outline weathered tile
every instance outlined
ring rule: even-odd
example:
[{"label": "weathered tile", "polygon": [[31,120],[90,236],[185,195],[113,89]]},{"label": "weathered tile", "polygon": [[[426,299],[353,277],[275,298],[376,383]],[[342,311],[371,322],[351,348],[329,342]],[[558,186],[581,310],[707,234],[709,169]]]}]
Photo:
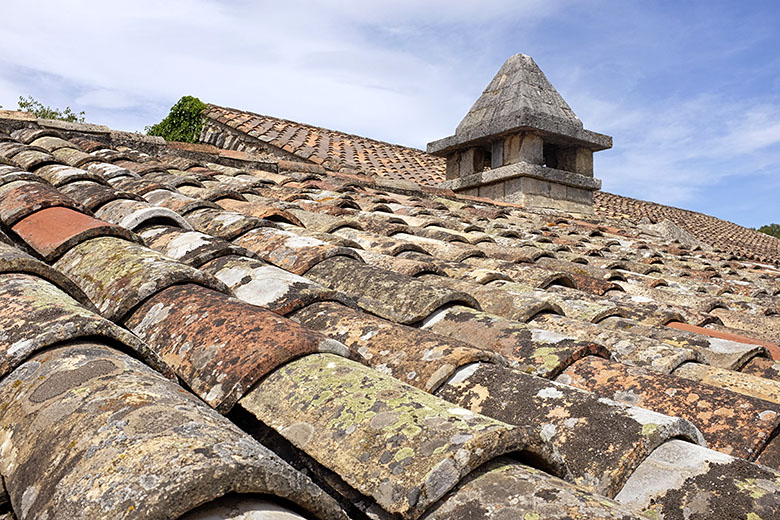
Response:
[{"label": "weathered tile", "polygon": [[56,162],[55,157],[46,152],[30,148],[27,148],[16,153],[11,157],[11,161],[15,164],[26,170],[32,170],[39,167]]},{"label": "weathered tile", "polygon": [[41,137],[47,136],[58,137],[62,137],[60,133],[52,129],[32,127],[28,127],[16,130],[11,133],[11,137],[25,144],[29,144],[33,141]]},{"label": "weathered tile", "polygon": [[334,352],[340,355],[349,355],[348,349],[343,345],[320,334],[309,330],[272,312],[198,285],[184,284],[164,289],[133,310],[123,323],[158,353],[182,380],[208,404],[225,413],[263,376],[292,359],[315,352]]},{"label": "weathered tile", "polygon": [[60,192],[70,197],[81,204],[90,211],[95,211],[108,202],[119,199],[142,200],[142,198],[131,193],[119,191],[108,185],[89,180],[82,180],[73,182],[63,185],[58,188]]},{"label": "weathered tile", "polygon": [[385,510],[405,518],[415,519],[457,484],[460,479],[486,461],[508,452],[541,448],[541,442],[528,436],[525,429],[513,427],[452,405],[357,363],[330,354],[315,354],[291,362],[264,378],[239,404],[323,465],[336,473],[349,485],[372,498]]},{"label": "weathered tile", "polygon": [[0,194],[0,219],[6,226],[11,227],[24,218],[37,211],[46,208],[60,206],[83,211],[84,209],[77,202],[62,194],[55,188],[45,183],[24,181],[16,181],[2,186],[3,190]]},{"label": "weathered tile", "polygon": [[358,254],[352,249],[336,246],[320,240],[301,236],[291,232],[268,227],[260,227],[252,230],[234,240],[235,244],[254,252],[262,259],[285,270],[301,276],[318,263],[328,258],[340,256],[344,256],[359,259]]},{"label": "weathered tile", "polygon": [[470,474],[455,488],[422,516],[422,520],[435,520],[493,518],[504,520],[515,519],[533,520],[537,519],[556,520],[636,520],[641,518],[624,506],[600,496],[591,494],[584,489],[554,477],[542,471],[507,458],[500,458],[487,463]]},{"label": "weathered tile", "polygon": [[56,286],[45,280],[29,274],[0,274],[0,299],[3,303],[0,319],[0,328],[3,332],[0,338],[0,377],[5,376],[33,354],[61,342],[82,338],[95,337],[109,338],[118,342],[161,372],[170,374],[162,361],[131,333],[87,309]]},{"label": "weathered tile", "polygon": [[187,213],[186,218],[195,230],[205,233],[227,240],[232,240],[256,228],[270,226],[275,226],[271,222],[253,217],[249,217],[239,213],[230,212],[215,208],[202,208]]},{"label": "weathered tile", "polygon": [[35,173],[54,186],[61,186],[65,184],[79,180],[91,180],[97,182],[104,182],[100,176],[83,169],[59,164],[51,164],[37,169]]},{"label": "weathered tile", "polygon": [[335,503],[307,478],[178,386],[166,380],[139,362],[99,344],[81,343],[51,350],[33,358],[0,383],[0,401],[6,404],[0,418],[4,448],[0,469],[18,519],[67,517],[77,519],[110,518],[173,518],[229,492],[254,493],[280,497],[321,518],[346,518]]},{"label": "weathered tile", "polygon": [[252,304],[260,306],[282,315],[286,315],[311,304],[323,301],[335,301],[351,306],[355,305],[354,301],[342,293],[325,287],[312,281],[256,259],[231,255],[221,257],[202,265],[200,269],[213,275],[228,286],[237,298]]},{"label": "weathered tile", "polygon": [[638,465],[659,445],[672,438],[682,438],[704,445],[704,439],[699,431],[687,421],[619,403],[560,384],[495,365],[480,363],[465,367],[435,393],[439,397],[475,412],[512,424],[529,425],[539,431],[541,436],[555,448],[562,458],[567,470],[567,479],[594,492],[611,497],[615,496]]},{"label": "weathered tile", "polygon": [[608,348],[611,359],[624,364],[643,367],[666,374],[668,374],[685,362],[706,363],[706,358],[699,351],[691,348],[661,341],[628,331],[605,327],[598,325],[547,313],[535,316],[530,325],[555,333],[575,338],[581,341],[589,341],[603,345]]},{"label": "weathered tile", "polygon": [[451,306],[435,313],[423,322],[422,327],[435,333],[498,353],[505,357],[511,366],[521,372],[547,378],[555,377],[568,366],[584,356],[595,355],[609,358],[609,352],[604,346],[588,341],[582,341],[490,314],[461,306]]},{"label": "weathered tile", "polygon": [[780,511],[780,474],[760,466],[680,440],[671,440],[660,447],[641,465],[616,497],[617,501],[644,513],[647,518],[667,520],[684,520],[696,518],[743,518],[754,520],[779,517]]},{"label": "weathered tile", "polygon": [[193,230],[191,224],[177,213],[164,207],[155,207],[144,201],[124,199],[118,199],[109,202],[100,207],[94,214],[98,218],[113,223],[131,230],[136,231],[151,224],[163,224],[179,227],[185,230]]},{"label": "weathered tile", "polygon": [[710,366],[698,363],[686,363],[677,368],[674,372],[675,376],[686,378],[718,388],[725,388],[737,393],[780,404],[780,382],[770,380],[744,373]]},{"label": "weathered tile", "polygon": [[731,370],[737,370],[741,367],[750,359],[758,355],[766,355],[766,350],[763,346],[722,339],[703,335],[693,331],[703,330],[702,328],[686,326],[678,328],[679,322],[672,322],[663,327],[650,327],[641,325],[631,320],[616,318],[608,318],[599,325],[617,330],[626,331],[649,338],[658,340],[671,345],[695,350],[702,355],[707,364]]},{"label": "weathered tile", "polygon": [[433,391],[455,372],[462,365],[479,361],[497,361],[495,354],[486,348],[479,348],[467,343],[447,338],[422,330],[398,324],[331,302],[310,305],[290,316],[308,328],[319,331],[344,344],[359,355],[362,362],[382,372],[428,392]]},{"label": "weathered tile", "polygon": [[86,170],[91,173],[98,175],[105,180],[109,180],[118,177],[128,177],[137,178],[139,177],[137,173],[110,163],[102,162],[94,162],[96,163],[91,163],[86,166]]},{"label": "weathered tile", "polygon": [[73,167],[82,167],[87,164],[100,161],[97,157],[74,148],[69,143],[69,147],[59,147],[50,152],[58,161]]},{"label": "weathered tile", "polygon": [[476,307],[480,305],[468,294],[425,282],[386,270],[375,268],[346,257],[332,257],[322,261],[306,272],[306,277],[324,285],[356,297],[358,306],[383,318],[405,324],[410,324],[423,320],[440,307],[457,303]]},{"label": "weathered tile", "polygon": [[147,228],[139,234],[146,246],[176,260],[194,267],[198,267],[217,258],[229,255],[235,255],[251,257],[256,256],[246,249],[236,246],[224,240],[196,231],[185,231],[180,228],[162,225]]},{"label": "weathered tile", "polygon": [[56,269],[20,250],[6,242],[0,241],[0,273],[27,273],[45,279],[61,289],[88,309],[95,309],[94,305],[81,288],[69,278]]},{"label": "weathered tile", "polygon": [[31,214],[13,225],[12,230],[23,240],[48,262],[54,261],[71,248],[76,245],[89,239],[101,236],[112,236],[132,241],[140,242],[139,238],[125,228],[102,221],[65,207],[50,207]]},{"label": "weathered tile", "polygon": [[590,391],[598,395],[644,408],[668,415],[679,416],[690,421],[702,432],[709,446],[718,451],[748,460],[755,460],[780,422],[780,408],[777,404],[732,392],[726,389],[712,387],[683,378],[649,373],[641,369],[607,361],[590,355],[571,365],[558,377],[556,381]]},{"label": "weathered tile", "polygon": [[72,148],[73,146],[70,142],[60,137],[52,135],[43,135],[27,142],[28,145],[39,147],[51,153],[55,150],[62,148]]},{"label": "weathered tile", "polygon": [[167,208],[181,215],[185,215],[190,212],[202,208],[216,208],[215,204],[192,198],[170,190],[154,190],[145,194],[143,198],[154,206],[158,206]]},{"label": "weathered tile", "polygon": [[55,263],[54,267],[70,278],[86,293],[102,315],[113,321],[119,320],[131,309],[151,296],[171,285],[185,283],[196,283],[222,291],[229,292],[223,284],[214,278],[198,270],[168,258],[150,249],[128,241],[112,237],[101,237],[92,239],[73,247]]}]

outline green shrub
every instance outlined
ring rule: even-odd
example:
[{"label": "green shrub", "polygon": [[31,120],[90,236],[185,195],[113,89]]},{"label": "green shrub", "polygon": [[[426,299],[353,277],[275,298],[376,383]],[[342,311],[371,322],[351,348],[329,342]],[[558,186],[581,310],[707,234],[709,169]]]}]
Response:
[{"label": "green shrub", "polygon": [[775,223],[763,226],[758,229],[758,231],[775,237],[780,239],[780,225]]},{"label": "green shrub", "polygon": [[81,123],[85,123],[85,112],[76,113],[72,111],[70,107],[67,107],[62,111],[58,109],[46,106],[36,100],[32,96],[26,97],[19,96],[18,109],[22,111],[33,113],[37,118],[62,120],[68,122]]},{"label": "green shrub", "polygon": [[203,125],[203,111],[208,107],[204,103],[197,98],[192,96],[184,96],[172,107],[169,114],[159,123],[145,128],[148,135],[158,136],[162,137],[168,141],[173,141],[193,143],[197,141]]}]

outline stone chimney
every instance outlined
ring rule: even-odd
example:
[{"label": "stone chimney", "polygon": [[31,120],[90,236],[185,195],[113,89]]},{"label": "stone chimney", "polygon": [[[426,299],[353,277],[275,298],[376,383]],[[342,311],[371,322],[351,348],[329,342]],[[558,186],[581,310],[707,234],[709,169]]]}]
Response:
[{"label": "stone chimney", "polygon": [[427,144],[428,153],[447,158],[446,181],[440,186],[464,194],[523,204],[527,207],[545,207],[580,213],[592,213],[593,192],[601,188],[601,181],[593,177],[593,152],[611,148],[612,137],[584,129],[583,124],[548,80],[530,56],[517,54],[508,59],[458,126],[454,135]]}]

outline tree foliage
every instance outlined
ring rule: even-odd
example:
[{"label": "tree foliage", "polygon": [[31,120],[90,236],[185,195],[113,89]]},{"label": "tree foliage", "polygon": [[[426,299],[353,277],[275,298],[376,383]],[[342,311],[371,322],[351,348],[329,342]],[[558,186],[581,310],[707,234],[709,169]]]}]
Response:
[{"label": "tree foliage", "polygon": [[85,111],[75,113],[69,106],[62,110],[48,106],[45,106],[31,96],[26,97],[20,96],[18,103],[18,109],[22,111],[33,113],[37,118],[46,119],[53,119],[77,123],[85,123]]},{"label": "tree foliage", "polygon": [[758,231],[775,237],[780,239],[780,224],[772,223],[772,224],[761,226],[763,227],[758,228]]},{"label": "tree foliage", "polygon": [[202,101],[195,97],[191,96],[184,96],[172,107],[169,114],[159,123],[146,128],[147,134],[162,137],[168,141],[188,142],[191,143],[196,142],[200,134],[203,124],[203,111],[208,107]]}]

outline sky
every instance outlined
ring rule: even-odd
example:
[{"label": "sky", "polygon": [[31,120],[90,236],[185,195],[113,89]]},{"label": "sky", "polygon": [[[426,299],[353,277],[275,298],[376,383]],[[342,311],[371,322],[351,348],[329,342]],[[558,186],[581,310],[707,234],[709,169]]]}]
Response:
[{"label": "sky", "polygon": [[0,106],[15,109],[19,96],[32,96],[46,105],[86,112],[87,121],[133,132],[160,121],[182,95],[194,95],[206,102],[279,117],[424,149],[428,142],[450,135],[507,57],[519,52],[530,54],[588,129],[614,136],[614,148],[595,154],[595,171],[605,191],[699,211],[751,227],[780,221],[780,12],[774,1],[502,0],[287,1],[195,0],[36,1],[4,2],[0,8],[4,21],[0,44]]}]

